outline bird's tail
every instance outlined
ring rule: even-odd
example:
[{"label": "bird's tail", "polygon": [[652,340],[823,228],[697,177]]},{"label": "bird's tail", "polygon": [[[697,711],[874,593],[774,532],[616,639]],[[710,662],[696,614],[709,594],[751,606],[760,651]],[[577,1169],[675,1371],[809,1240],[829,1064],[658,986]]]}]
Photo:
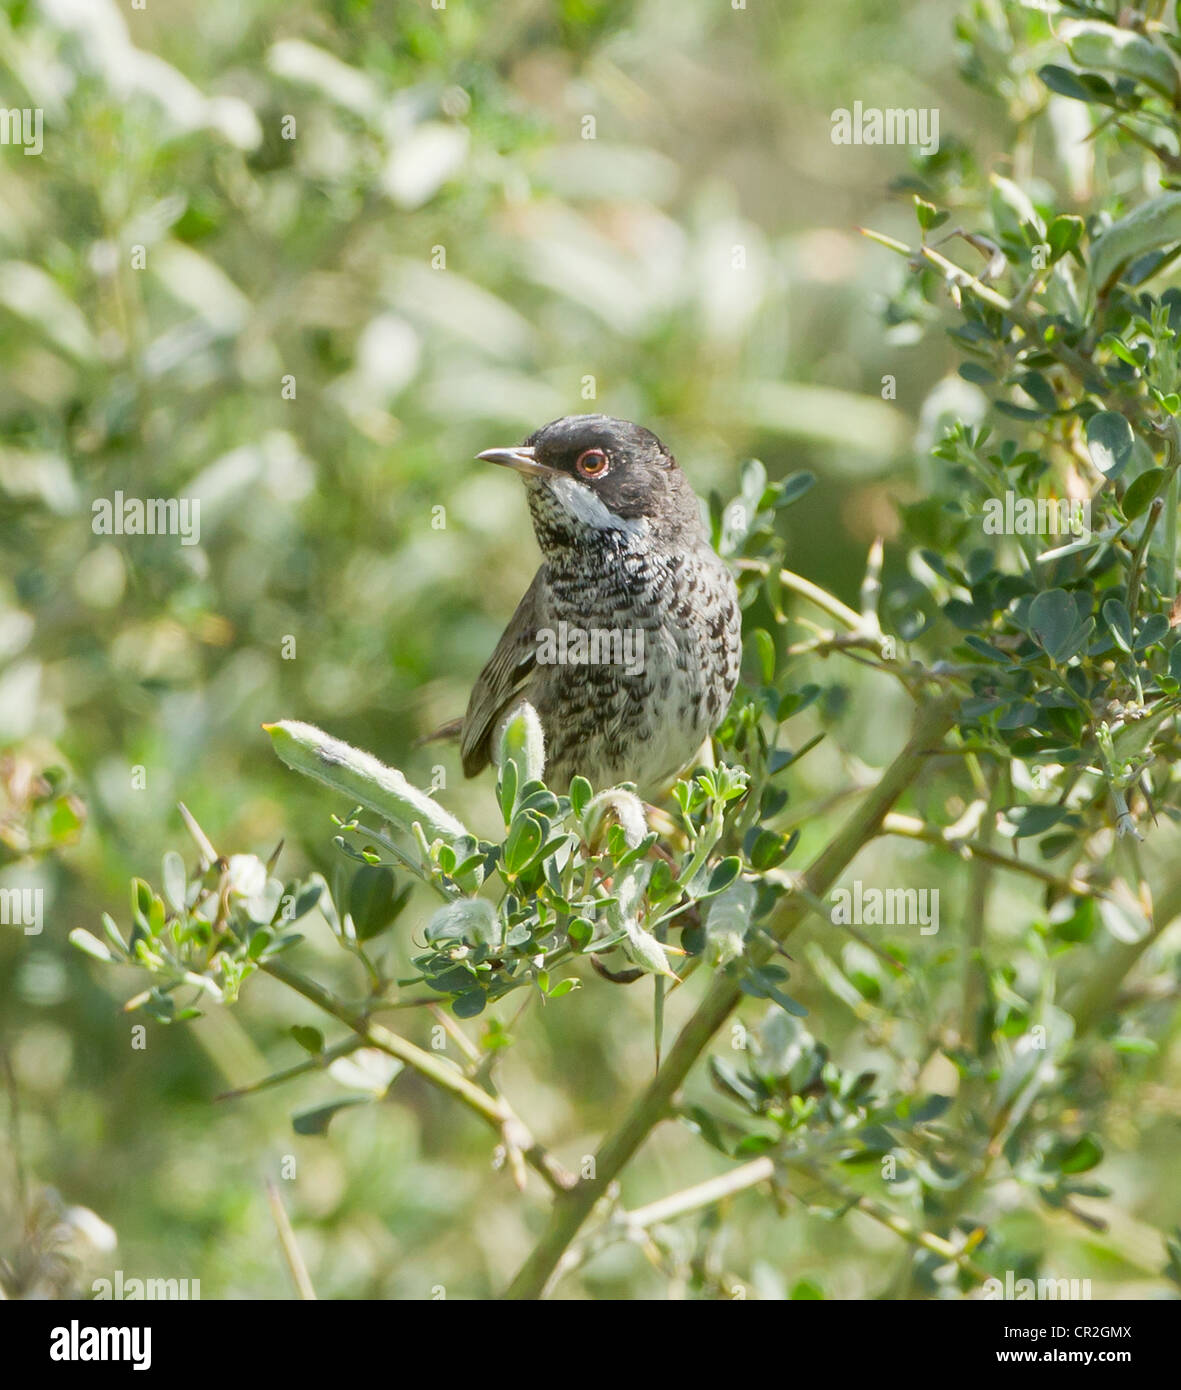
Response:
[{"label": "bird's tail", "polygon": [[457,740],[460,736],[464,722],[463,717],[458,717],[444,723],[431,732],[418,738],[412,746],[418,748],[433,742]]}]

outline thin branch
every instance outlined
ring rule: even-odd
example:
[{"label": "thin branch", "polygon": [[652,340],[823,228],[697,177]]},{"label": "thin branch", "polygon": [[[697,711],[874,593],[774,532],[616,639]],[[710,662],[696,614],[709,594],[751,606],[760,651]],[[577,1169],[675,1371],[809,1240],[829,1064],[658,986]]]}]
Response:
[{"label": "thin branch", "polygon": [[315,1070],[324,1070],[336,1060],[352,1053],[365,1045],[364,1038],[354,1036],[345,1039],[300,1062],[247,1085],[223,1092],[214,1097],[215,1101],[233,1100],[271,1088]]},{"label": "thin branch", "polygon": [[1064,365],[1070,368],[1084,388],[1096,376],[1096,370],[1090,362],[1056,337],[1050,342],[1045,342],[1037,316],[1022,308],[929,246],[920,247],[917,254],[944,273],[952,282],[971,291],[980,300],[1003,313],[1022,329],[1029,339],[1041,349],[1050,352]]},{"label": "thin branch", "polygon": [[[994,769],[994,782],[988,794],[979,831],[979,847],[986,852],[973,856],[965,912],[965,950],[963,966],[960,1037],[967,1044],[976,1037],[980,1010],[984,1000],[987,975],[984,954],[986,917],[996,863],[988,858],[996,832],[996,816],[1008,792],[1007,768]],[[969,758],[968,763],[975,777],[984,780],[977,758]]]},{"label": "thin branch", "polygon": [[20,1100],[16,1076],[7,1046],[0,1049],[0,1067],[3,1071],[9,1104],[11,1147],[16,1188],[17,1208],[21,1222],[27,1221],[29,1212],[28,1197],[28,1183],[25,1166],[21,1126]]},{"label": "thin branch", "polygon": [[624,1239],[640,1242],[651,1241],[645,1234],[651,1227],[708,1207],[769,1180],[775,1176],[774,1160],[765,1156],[645,1206],[631,1210],[615,1209],[608,1220],[574,1241],[564,1253],[555,1273],[555,1279],[570,1274],[610,1245]]},{"label": "thin branch", "polygon": [[266,1184],[268,1200],[284,1256],[301,1300],[315,1301],[317,1297],[291,1224],[275,1184],[269,1179]]},{"label": "thin branch", "polygon": [[1158,495],[1151,503],[1144,528],[1134,551],[1129,573],[1126,604],[1133,631],[1136,629],[1140,587],[1145,566],[1147,550],[1154,530],[1164,508],[1164,499]]},{"label": "thin branch", "polygon": [[448,1034],[473,1067],[478,1067],[485,1059],[478,1048],[467,1036],[448,1012],[437,1003],[431,1003],[430,1010],[432,1015]]},{"label": "thin branch", "polygon": [[[824,589],[790,570],[781,569],[779,575],[782,585],[808,600],[850,631],[859,630],[862,621],[860,615]],[[737,568],[767,575],[771,567],[767,562],[754,559],[742,559],[737,562]]]},{"label": "thin branch", "polygon": [[[876,609],[880,593],[880,571],[883,555],[880,537],[871,548],[860,594],[863,611],[860,615],[826,590],[790,570],[780,569],[778,578],[783,586],[806,599],[845,628],[843,632],[824,631],[815,624],[801,619],[794,619],[817,634],[814,638],[788,646],[785,654],[788,658],[808,654],[826,656],[833,652],[840,652],[866,666],[898,678],[913,697],[915,682],[923,680],[937,681],[945,686],[961,676],[961,671],[942,662],[934,669],[925,667],[917,661],[906,663],[884,653],[885,641]],[[754,559],[742,559],[735,562],[738,569],[767,575],[772,568],[767,562]],[[780,614],[779,622],[789,621]]]},{"label": "thin branch", "polygon": [[1061,876],[1030,861],[1023,861],[979,841],[966,840],[945,829],[930,825],[920,819],[890,812],[883,821],[882,833],[912,839],[948,849],[968,860],[982,860],[1008,870],[1029,876],[1069,894],[1100,899],[1108,897],[1104,890],[1080,878]]},{"label": "thin branch", "polygon": [[1136,942],[1116,941],[1094,964],[1085,977],[1066,997],[1065,1006],[1075,1019],[1076,1036],[1081,1036],[1096,1026],[1114,1007],[1124,981],[1144,953],[1181,914],[1181,883],[1174,883],[1164,890],[1155,906],[1153,928]]},{"label": "thin branch", "polygon": [[865,1214],[917,1248],[925,1249],[962,1268],[980,1283],[985,1282],[991,1275],[970,1259],[969,1252],[958,1248],[944,1238],[916,1226],[906,1218],[873,1199],[846,1187],[828,1175],[814,1161],[808,1160],[793,1163],[788,1158],[787,1162],[805,1172],[849,1206]]},{"label": "thin branch", "polygon": [[877,536],[871,546],[860,591],[861,615],[861,626],[868,633],[875,634],[880,638],[881,634],[879,608],[882,592],[881,574],[884,556],[884,542],[882,536]]},{"label": "thin branch", "polygon": [[694,1211],[717,1203],[774,1177],[775,1169],[773,1159],[764,1156],[710,1179],[641,1207],[620,1213],[618,1219],[628,1230],[642,1230],[657,1224],[673,1220]]},{"label": "thin branch", "polygon": [[182,801],[177,805],[181,816],[192,838],[197,846],[200,858],[200,868],[203,873],[209,869],[219,858],[218,853],[197,821]]},{"label": "thin branch", "polygon": [[314,981],[278,961],[271,960],[262,965],[265,971],[349,1027],[370,1046],[393,1056],[468,1107],[500,1134],[510,1159],[517,1153],[536,1171],[556,1193],[566,1192],[576,1180],[539,1144],[503,1097],[491,1095],[446,1061],[421,1048],[369,1019],[364,1012],[344,1004]]}]

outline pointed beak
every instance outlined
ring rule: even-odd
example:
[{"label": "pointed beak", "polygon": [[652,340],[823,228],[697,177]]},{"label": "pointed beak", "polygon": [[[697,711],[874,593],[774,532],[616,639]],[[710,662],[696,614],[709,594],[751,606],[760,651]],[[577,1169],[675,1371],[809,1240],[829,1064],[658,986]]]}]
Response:
[{"label": "pointed beak", "polygon": [[503,448],[493,448],[480,453],[476,457],[481,460],[511,468],[524,475],[542,477],[557,476],[561,471],[535,461],[535,449],[524,446],[514,446]]}]

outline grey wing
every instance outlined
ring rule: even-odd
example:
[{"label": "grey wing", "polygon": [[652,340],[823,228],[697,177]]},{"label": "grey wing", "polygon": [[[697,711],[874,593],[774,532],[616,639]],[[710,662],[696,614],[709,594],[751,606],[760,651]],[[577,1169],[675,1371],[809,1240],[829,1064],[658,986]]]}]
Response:
[{"label": "grey wing", "polygon": [[490,741],[496,722],[512,702],[519,698],[536,664],[537,630],[546,621],[541,613],[543,568],[537,574],[523,597],[491,657],[481,672],[473,688],[462,726],[460,748],[464,775],[471,778],[484,768],[490,760]]}]

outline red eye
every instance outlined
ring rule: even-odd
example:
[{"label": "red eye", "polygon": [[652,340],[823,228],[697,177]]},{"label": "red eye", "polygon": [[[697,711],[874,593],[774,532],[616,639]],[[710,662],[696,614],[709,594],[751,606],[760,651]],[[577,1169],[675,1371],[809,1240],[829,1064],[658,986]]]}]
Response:
[{"label": "red eye", "polygon": [[610,463],[606,454],[602,449],[592,448],[584,451],[577,459],[575,465],[577,471],[583,476],[589,478],[599,478],[603,476],[609,471]]}]

